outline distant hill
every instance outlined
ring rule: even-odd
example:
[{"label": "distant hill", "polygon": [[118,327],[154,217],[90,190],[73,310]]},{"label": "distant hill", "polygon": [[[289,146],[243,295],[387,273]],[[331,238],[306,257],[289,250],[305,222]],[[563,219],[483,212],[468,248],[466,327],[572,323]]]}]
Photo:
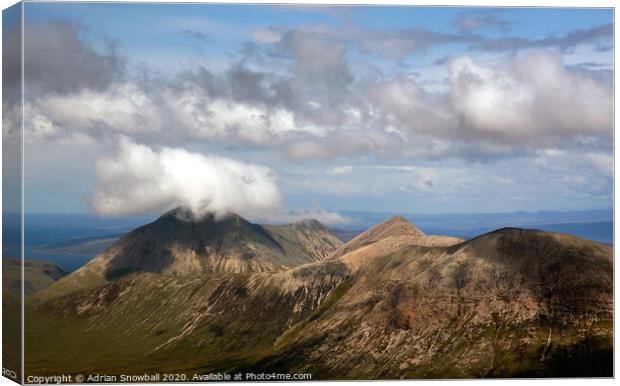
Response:
[{"label": "distant hill", "polygon": [[111,235],[73,239],[47,244],[34,248],[36,251],[48,254],[68,255],[87,256],[94,256],[105,251],[106,249],[126,233],[120,233]]},{"label": "distant hill", "polygon": [[[316,234],[322,227],[315,223],[287,226],[282,233],[245,222],[237,216],[220,219],[211,218],[195,224],[183,222],[172,213],[119,239],[118,249],[109,249],[111,259],[93,259],[103,269],[114,267],[115,255],[125,264],[144,263],[143,270],[125,276],[97,278],[76,271],[27,301],[26,349],[28,372],[44,375],[68,372],[119,374],[140,373],[156,367],[160,371],[189,374],[228,371],[311,373],[314,379],[358,379],[613,376],[613,260],[611,247],[567,234],[505,227],[465,241],[450,237],[429,236],[400,216],[367,230],[329,255],[317,245],[332,236]],[[163,248],[170,248],[169,239],[189,250],[193,242],[215,242],[235,263],[232,269],[206,269],[195,275],[182,275],[147,257],[176,259],[192,254],[167,255]],[[302,265],[270,271],[239,270],[238,255],[247,251],[248,242],[267,259],[280,258],[290,251],[308,251]],[[296,245],[283,246],[293,239],[307,240]],[[193,231],[212,229],[208,236]]]},{"label": "distant hill", "polygon": [[[50,262],[38,260],[24,259],[24,276],[25,280],[24,291],[26,296],[39,291],[48,287],[56,281],[69,273]],[[21,267],[21,261],[17,259],[2,258],[3,279],[3,288],[14,294],[21,294],[21,282],[22,278]]]},{"label": "distant hill", "polygon": [[22,295],[22,273],[23,273],[24,294],[26,298],[47,288],[55,282],[69,273],[50,262],[38,260],[24,259],[22,272],[22,260],[18,259],[2,257],[2,303],[3,317],[2,321],[3,357],[3,365],[16,369],[21,368],[22,358],[22,320],[22,306],[24,302]]}]

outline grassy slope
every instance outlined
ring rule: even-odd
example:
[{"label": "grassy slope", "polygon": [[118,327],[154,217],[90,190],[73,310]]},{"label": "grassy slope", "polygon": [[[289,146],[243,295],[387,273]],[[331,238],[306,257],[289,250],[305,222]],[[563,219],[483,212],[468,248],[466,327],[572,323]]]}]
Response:
[{"label": "grassy slope", "polygon": [[154,274],[133,275],[101,287],[44,302],[39,299],[32,300],[27,304],[29,317],[26,321],[26,346],[28,371],[39,374],[53,374],[61,371],[68,372],[139,373],[153,369],[192,373],[196,371],[205,372],[235,368],[252,363],[268,352],[276,338],[291,324],[306,317],[316,308],[320,297],[324,297],[333,290],[341,279],[337,269],[333,272],[322,272],[321,276],[334,278],[311,288],[306,286],[302,272],[294,274],[232,274],[179,278]]}]

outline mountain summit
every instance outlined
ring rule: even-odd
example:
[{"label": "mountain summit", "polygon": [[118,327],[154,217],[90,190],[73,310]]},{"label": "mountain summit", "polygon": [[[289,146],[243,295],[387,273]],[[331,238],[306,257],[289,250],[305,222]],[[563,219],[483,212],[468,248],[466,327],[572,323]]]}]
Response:
[{"label": "mountain summit", "polygon": [[341,242],[324,226],[317,221],[305,221],[293,224],[277,226],[264,226],[251,223],[239,215],[232,213],[220,216],[210,213],[197,218],[188,210],[181,207],[167,212],[155,221],[134,230],[120,239],[103,253],[93,259],[84,267],[76,272],[94,274],[109,279],[114,279],[133,272],[152,272],[180,276],[213,272],[254,272],[273,271],[319,260],[340,246]]},{"label": "mountain summit", "polygon": [[[371,245],[385,252],[397,249],[405,245],[449,245],[464,241],[460,238],[445,236],[429,236],[405,218],[401,216],[395,216],[387,220],[372,227],[354,238],[334,252],[332,257],[341,257],[356,251],[370,248]],[[377,252],[372,252],[373,255]]]}]

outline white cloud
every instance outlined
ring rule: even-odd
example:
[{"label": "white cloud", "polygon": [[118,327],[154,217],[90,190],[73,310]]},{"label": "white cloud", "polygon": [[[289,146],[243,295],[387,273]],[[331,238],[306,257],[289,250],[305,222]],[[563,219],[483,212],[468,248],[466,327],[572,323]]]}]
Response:
[{"label": "white cloud", "polygon": [[176,148],[164,148],[158,151],[144,145],[134,143],[126,137],[120,139],[120,148],[116,157],[99,159],[96,163],[97,184],[90,201],[91,205],[98,213],[106,215],[120,215],[153,212],[162,213],[178,206],[188,207],[195,216],[199,217],[210,211],[219,215],[232,212],[248,218],[282,222],[298,221],[303,219],[314,218],[326,224],[342,224],[348,221],[344,216],[324,210],[317,204],[310,210],[287,211],[283,209],[280,189],[277,184],[277,175],[268,167],[217,156],[208,156]]},{"label": "white cloud", "polygon": [[316,126],[296,124],[294,116],[290,111],[282,109],[275,109],[270,111],[259,106],[255,106],[223,100],[214,100],[208,106],[208,115],[205,125],[199,128],[198,136],[206,138],[218,137],[225,138],[236,132],[241,139],[249,140],[254,143],[267,143],[271,138],[283,136],[287,133],[297,131],[310,133],[319,136],[323,134],[323,130]]},{"label": "white cloud", "polygon": [[590,164],[594,171],[598,174],[604,177],[613,178],[614,162],[613,155],[607,154],[595,153],[587,154],[585,157],[586,162]]},{"label": "white cloud", "polygon": [[354,167],[349,165],[345,166],[340,166],[329,169],[327,173],[331,175],[338,175],[347,174],[351,173],[354,169]]},{"label": "white cloud", "polygon": [[[216,73],[204,68],[189,70],[173,76],[138,80],[114,78],[107,86],[85,88],[69,93],[33,94],[27,102],[26,123],[28,140],[58,140],[88,136],[97,140],[122,133],[139,142],[159,145],[197,142],[268,150],[296,161],[357,157],[402,158],[424,160],[452,157],[484,161],[552,149],[611,149],[613,97],[611,84],[592,71],[566,67],[562,54],[549,50],[539,50],[500,60],[492,65],[478,63],[468,56],[455,57],[448,65],[446,86],[439,90],[425,84],[406,71],[390,76],[379,73],[361,73],[350,66],[350,40],[326,27],[297,30],[270,28],[255,31],[255,38],[274,42],[273,48],[280,53],[264,63],[231,63],[228,70]],[[405,35],[441,39],[428,31],[416,30]],[[382,38],[395,39],[400,35],[387,35]]]},{"label": "white cloud", "polygon": [[50,94],[27,103],[25,114],[27,133],[27,138],[31,135],[35,138],[51,138],[79,133],[83,134],[87,133],[96,136],[102,131],[130,134],[144,132],[157,132],[161,127],[161,113],[157,104],[136,83],[115,83],[105,90],[92,90],[86,89],[74,94]]},{"label": "white cloud", "polygon": [[251,34],[254,39],[260,43],[265,43],[272,44],[280,42],[282,38],[282,32],[276,29],[272,28],[258,28],[253,30]]},{"label": "white cloud", "polygon": [[469,140],[488,138],[505,144],[522,145],[538,148],[558,146],[567,142],[577,142],[584,138],[609,140],[612,134],[613,100],[612,88],[586,76],[581,72],[568,70],[563,64],[561,56],[551,51],[535,51],[513,61],[504,62],[497,66],[481,66],[468,57],[460,57],[453,60],[449,66],[451,89],[451,97],[455,113],[463,123],[458,135]]},{"label": "white cloud", "polygon": [[98,213],[112,215],[151,212],[161,212],[181,205],[189,207],[195,214],[200,215],[206,212],[214,212],[220,214],[232,212],[251,217],[279,210],[281,203],[281,195],[276,182],[276,175],[268,168],[227,158],[190,153],[182,149],[165,148],[157,151],[124,138],[121,142],[119,154],[114,158],[99,159],[96,164],[97,185],[91,200],[92,206]]}]

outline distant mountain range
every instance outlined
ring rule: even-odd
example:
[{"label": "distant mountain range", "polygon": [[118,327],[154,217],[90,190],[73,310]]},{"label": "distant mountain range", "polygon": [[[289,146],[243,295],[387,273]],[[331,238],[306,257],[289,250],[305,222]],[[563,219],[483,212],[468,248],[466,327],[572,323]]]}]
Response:
[{"label": "distant mountain range", "polygon": [[[471,229],[492,227],[496,229],[499,227],[508,225],[533,226],[543,224],[605,222],[613,221],[613,209],[608,209],[565,211],[539,211],[529,212],[525,211],[490,213],[444,213],[434,214],[406,213],[402,215],[423,229],[429,227],[434,228]],[[372,225],[398,214],[389,212],[339,211],[339,213],[353,220],[350,226],[361,225]]]},{"label": "distant mountain range", "polygon": [[[609,244],[613,243],[613,209],[608,209],[598,210],[568,211],[563,212],[555,211],[488,213],[405,214],[402,215],[427,232],[469,238],[506,226],[523,228],[572,233],[580,236]],[[342,211],[341,214],[351,219],[350,223],[338,226],[338,232],[345,234],[352,231],[360,231],[398,214],[392,213],[349,211]]]},{"label": "distant mountain range", "polygon": [[255,225],[236,215],[193,219],[181,208],[127,234],[81,268],[26,298],[26,372],[40,375],[66,373],[138,374],[153,370],[189,375],[221,371],[311,373],[314,379],[382,379],[427,378],[613,376],[613,253],[609,246],[566,234],[506,227],[466,240],[458,237],[429,235],[399,215],[369,228],[343,245],[328,228],[315,221],[275,226]]}]

